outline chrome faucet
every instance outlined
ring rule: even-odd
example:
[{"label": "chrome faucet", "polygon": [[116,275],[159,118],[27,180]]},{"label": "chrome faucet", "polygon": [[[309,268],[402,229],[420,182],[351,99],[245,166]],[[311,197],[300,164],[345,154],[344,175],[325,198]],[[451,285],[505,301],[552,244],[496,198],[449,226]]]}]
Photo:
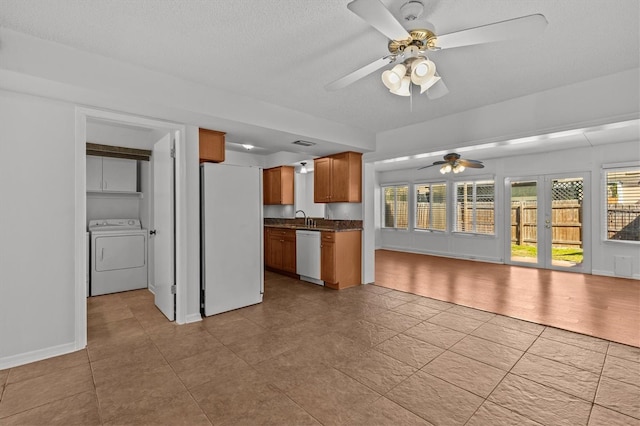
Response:
[{"label": "chrome faucet", "polygon": [[302,210],[297,210],[295,213],[294,217],[297,217],[297,213],[300,212],[303,214],[304,218],[304,225],[307,226],[313,226],[313,220],[309,217],[307,217],[306,213]]}]

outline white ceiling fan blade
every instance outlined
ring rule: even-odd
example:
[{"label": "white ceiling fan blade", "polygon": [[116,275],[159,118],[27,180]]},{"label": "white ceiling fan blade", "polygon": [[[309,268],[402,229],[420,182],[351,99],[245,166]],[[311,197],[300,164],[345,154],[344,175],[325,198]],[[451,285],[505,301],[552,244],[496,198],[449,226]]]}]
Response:
[{"label": "white ceiling fan blade", "polygon": [[543,31],[548,22],[543,14],[534,14],[481,26],[443,35],[437,36],[437,46],[442,49],[445,49],[478,44],[487,43],[536,35]]},{"label": "white ceiling fan blade", "polygon": [[434,100],[446,95],[449,91],[442,78],[437,82],[430,88],[426,92],[427,96],[430,100]]},{"label": "white ceiling fan blade", "polygon": [[396,61],[396,56],[390,55],[379,59],[352,72],[341,78],[330,83],[325,86],[325,90],[332,91],[341,89],[347,86],[381,68]]},{"label": "white ceiling fan blade", "polygon": [[348,9],[357,15],[381,33],[391,40],[404,40],[410,38],[410,35],[386,7],[378,0],[355,0],[347,5]]}]

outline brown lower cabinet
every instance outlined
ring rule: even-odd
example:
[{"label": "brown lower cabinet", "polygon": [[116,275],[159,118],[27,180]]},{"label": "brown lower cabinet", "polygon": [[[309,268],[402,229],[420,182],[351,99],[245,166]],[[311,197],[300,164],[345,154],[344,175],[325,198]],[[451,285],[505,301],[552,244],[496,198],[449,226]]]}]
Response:
[{"label": "brown lower cabinet", "polygon": [[321,279],[325,282],[325,286],[334,289],[341,289],[349,287],[356,286],[361,284],[361,231],[356,230],[352,231],[347,231],[333,232],[325,231],[321,232]]},{"label": "brown lower cabinet", "polygon": [[291,274],[296,274],[296,235],[295,230],[291,229],[265,228],[264,248],[265,266],[272,269],[287,272]]}]

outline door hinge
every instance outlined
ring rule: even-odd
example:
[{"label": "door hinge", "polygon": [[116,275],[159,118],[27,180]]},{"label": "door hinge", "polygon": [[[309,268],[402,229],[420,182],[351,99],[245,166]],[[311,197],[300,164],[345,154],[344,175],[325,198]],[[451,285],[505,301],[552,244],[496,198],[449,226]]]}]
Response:
[{"label": "door hinge", "polygon": [[176,293],[176,285],[174,284],[175,285],[171,285],[171,294],[175,295]]},{"label": "door hinge", "polygon": [[170,154],[171,158],[174,158],[175,160],[176,150],[175,152],[175,147],[173,147],[172,149],[171,147]]}]

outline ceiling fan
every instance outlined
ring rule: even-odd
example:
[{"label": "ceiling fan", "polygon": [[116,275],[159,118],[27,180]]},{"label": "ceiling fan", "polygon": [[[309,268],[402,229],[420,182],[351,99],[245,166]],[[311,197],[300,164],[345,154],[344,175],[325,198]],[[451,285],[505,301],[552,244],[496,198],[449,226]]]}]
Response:
[{"label": "ceiling fan", "polygon": [[463,171],[467,168],[484,168],[483,161],[466,159],[462,159],[460,155],[456,153],[451,153],[444,155],[444,161],[437,161],[430,165],[425,166],[418,168],[418,170],[439,165],[440,165],[440,173],[445,174],[451,172],[458,173]]},{"label": "ceiling fan", "polygon": [[382,73],[383,84],[394,94],[401,96],[411,96],[413,85],[419,86],[421,94],[426,92],[428,99],[436,99],[448,93],[448,89],[436,71],[436,66],[427,56],[427,52],[464,46],[486,43],[535,35],[543,31],[547,24],[546,18],[541,14],[533,14],[437,36],[433,29],[428,22],[419,19],[424,11],[422,2],[415,0],[408,1],[399,9],[405,21],[404,25],[396,19],[390,11],[378,0],[354,0],[347,5],[348,9],[357,15],[389,39],[388,46],[389,54],[324,86],[328,91],[341,89],[374,72],[390,64],[398,64]]}]

